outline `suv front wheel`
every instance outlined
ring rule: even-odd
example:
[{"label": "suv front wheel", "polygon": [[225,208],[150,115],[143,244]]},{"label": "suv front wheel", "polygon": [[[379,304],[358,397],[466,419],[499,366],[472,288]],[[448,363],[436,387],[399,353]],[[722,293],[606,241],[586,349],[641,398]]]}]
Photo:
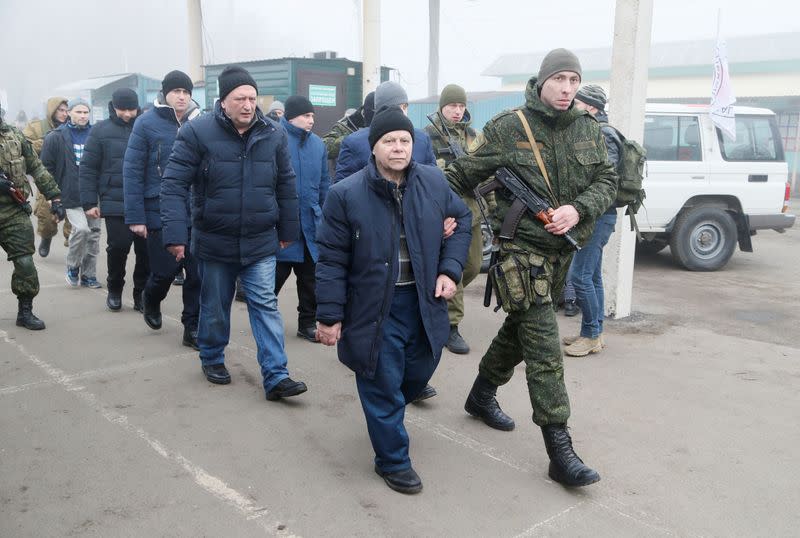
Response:
[{"label": "suv front wheel", "polygon": [[670,243],[671,252],[674,260],[687,269],[694,271],[714,271],[724,266],[733,254],[737,241],[737,227],[732,217],[727,211],[718,208],[701,206],[682,213],[679,217],[671,234]]}]

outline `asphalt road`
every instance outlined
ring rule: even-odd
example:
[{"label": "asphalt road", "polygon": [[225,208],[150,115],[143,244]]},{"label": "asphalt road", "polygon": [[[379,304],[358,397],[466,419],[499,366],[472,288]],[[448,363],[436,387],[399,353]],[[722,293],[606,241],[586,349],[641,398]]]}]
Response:
[{"label": "asphalt road", "polygon": [[[715,273],[691,273],[675,268],[666,252],[636,261],[632,318],[606,322],[607,348],[600,354],[565,361],[573,414],[570,425],[578,454],[601,473],[602,482],[578,491],[567,490],[547,479],[547,459],[539,430],[532,425],[522,365],[497,398],[518,423],[515,432],[498,432],[467,416],[462,407],[481,357],[502,317],[482,307],[483,276],[467,290],[467,316],[461,329],[475,350],[465,357],[446,352],[432,382],[440,394],[424,404],[409,406],[406,417],[414,464],[425,484],[422,494],[407,497],[389,490],[372,470],[372,454],[352,374],[336,360],[335,351],[296,338],[295,287],[289,286],[281,294],[291,375],[308,383],[310,392],[287,402],[265,402],[245,306],[234,304],[232,335],[226,361],[234,380],[230,386],[214,386],[204,381],[195,352],[180,345],[180,288],[173,288],[164,306],[164,329],[152,332],[132,309],[128,289],[121,313],[105,310],[105,290],[71,289],[64,282],[64,248],[59,243],[47,259],[36,258],[43,288],[34,309],[48,324],[44,332],[31,332],[14,326],[16,304],[9,287],[12,264],[0,262],[0,537],[79,536],[598,536],[796,536],[800,523],[800,464],[798,459],[800,394],[799,298],[800,230],[796,227],[783,235],[765,231],[754,238],[755,253],[736,253],[725,269]],[[576,332],[579,319],[559,317],[563,334]],[[97,273],[104,278],[105,265],[102,251]]]}]

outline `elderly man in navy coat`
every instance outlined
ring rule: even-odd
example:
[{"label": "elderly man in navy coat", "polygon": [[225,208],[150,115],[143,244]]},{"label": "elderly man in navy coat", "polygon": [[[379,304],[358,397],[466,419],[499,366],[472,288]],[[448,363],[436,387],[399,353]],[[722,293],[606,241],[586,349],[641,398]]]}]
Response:
[{"label": "elderly man in navy coat", "polygon": [[267,400],[275,400],[300,394],[307,390],[306,385],[289,378],[284,342],[283,324],[274,290],[277,251],[298,239],[298,211],[295,177],[290,161],[286,131],[264,116],[256,106],[257,86],[250,74],[240,66],[228,66],[218,77],[220,96],[213,112],[184,125],[180,130],[164,174],[161,192],[161,212],[164,244],[177,261],[185,257],[188,238],[188,213],[185,203],[192,187],[192,227],[191,250],[198,260],[202,279],[198,336],[202,369],[210,383],[229,384],[232,379],[224,364],[224,351],[230,337],[230,313],[237,275],[243,286]]},{"label": "elderly man in navy coat", "polygon": [[[338,344],[339,360],[353,370],[375,456],[375,470],[391,489],[404,493],[418,493],[423,484],[411,465],[408,435],[403,424],[405,405],[417,398],[433,374],[449,334],[447,300],[453,296],[465,263],[471,237],[471,213],[461,199],[452,192],[438,167],[418,164],[411,159],[415,135],[414,127],[399,107],[390,107],[375,114],[368,134],[373,156],[365,168],[333,186],[324,205],[322,221],[317,236],[320,254],[317,266],[317,327],[319,340],[326,345]],[[458,224],[453,235],[444,240],[440,232],[443,220],[453,216]]]}]

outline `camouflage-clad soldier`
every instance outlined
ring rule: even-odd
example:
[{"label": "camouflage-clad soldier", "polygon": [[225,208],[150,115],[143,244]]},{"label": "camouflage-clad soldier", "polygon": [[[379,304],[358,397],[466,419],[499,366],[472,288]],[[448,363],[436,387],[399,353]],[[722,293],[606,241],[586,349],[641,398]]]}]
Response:
[{"label": "camouflage-clad soldier", "polygon": [[[68,101],[65,97],[58,96],[49,98],[46,105],[47,118],[31,121],[23,130],[23,134],[31,143],[37,155],[40,155],[46,135],[67,121],[68,114],[67,107]],[[34,213],[37,218],[37,233],[41,238],[39,249],[40,256],[47,257],[49,253],[51,241],[58,231],[58,225],[52,217],[50,205],[44,196],[39,192],[36,197]],[[63,226],[63,233],[65,240],[65,247],[71,231],[70,221],[65,220]]]},{"label": "camouflage-clad soldier", "polygon": [[345,114],[345,116],[334,124],[331,130],[322,137],[326,149],[328,161],[328,169],[332,179],[334,176],[337,162],[342,140],[347,136],[362,128],[369,127],[374,111],[374,92],[369,92],[365,98],[362,106],[350,114]]},{"label": "camouflage-clad soldier", "polygon": [[[32,193],[26,174],[32,175],[39,190],[45,198],[52,201],[52,208],[63,219],[63,209],[60,205],[60,190],[37,156],[31,144],[19,130],[6,123],[0,117],[0,170],[4,175],[0,180],[0,245],[14,265],[11,281],[11,289],[18,299],[18,311],[16,325],[32,330],[40,330],[45,328],[45,324],[32,313],[32,301],[39,291],[38,275],[32,257],[34,250],[34,233],[30,218],[30,207],[26,200]],[[14,197],[15,190],[25,199],[25,204],[20,204]]]},{"label": "camouflage-clad soldier", "polygon": [[[525,106],[518,109],[525,119],[524,123],[516,111],[504,112],[488,122],[470,154],[455,161],[446,172],[452,187],[459,194],[467,193],[502,166],[517,174],[528,188],[549,199],[555,210],[550,213],[551,223],[544,225],[527,211],[522,214],[513,241],[502,241],[495,281],[508,316],[481,361],[478,375],[465,404],[467,412],[484,420],[489,426],[503,430],[513,430],[515,422],[501,410],[495,398],[497,387],[509,381],[517,364],[524,360],[534,423],[541,427],[550,462],[549,477],[567,486],[584,486],[600,480],[598,473],[586,466],[574,452],[566,424],[571,412],[564,380],[562,356],[552,298],[558,296],[572,256],[572,249],[561,235],[568,232],[581,244],[590,237],[596,218],[610,206],[616,195],[616,175],[609,161],[598,123],[587,113],[572,105],[582,77],[578,57],[564,49],[557,49],[545,55],[537,77],[531,78],[527,85]],[[505,190],[496,190],[496,223],[512,212],[513,197]],[[542,157],[550,186],[540,171],[525,125],[529,125]]]},{"label": "camouflage-clad soldier", "polygon": [[[433,123],[425,127],[426,133],[430,136],[437,165],[443,170],[457,158],[450,146],[450,139],[464,151],[476,140],[477,133],[471,126],[471,116],[466,107],[467,99],[465,89],[455,84],[450,84],[444,87],[440,95],[438,111],[432,119]],[[464,288],[471,283],[480,272],[483,250],[483,239],[481,231],[481,216],[478,204],[471,191],[461,197],[472,213],[471,231],[472,235],[467,261],[455,295],[448,303],[448,314],[450,325],[450,332],[446,346],[452,353],[467,354],[471,348],[461,335],[458,327],[464,316]]]}]

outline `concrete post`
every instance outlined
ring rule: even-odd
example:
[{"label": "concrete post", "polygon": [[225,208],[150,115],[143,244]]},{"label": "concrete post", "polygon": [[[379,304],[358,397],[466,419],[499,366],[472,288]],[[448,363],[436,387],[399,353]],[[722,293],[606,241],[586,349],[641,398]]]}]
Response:
[{"label": "concrete post", "polygon": [[193,82],[204,80],[203,65],[202,21],[202,13],[201,0],[187,0],[187,8],[189,64],[189,72],[187,73]]},{"label": "concrete post", "polygon": [[381,34],[380,29],[380,4],[381,0],[363,0],[362,21],[363,19],[363,32],[362,99],[370,92],[375,90],[380,81]]},{"label": "concrete post", "polygon": [[[653,7],[653,0],[617,0],[616,4],[609,103],[609,121],[628,138],[641,142],[643,138]],[[630,219],[621,208],[618,212],[617,227],[604,250],[603,263],[603,274],[606,314],[618,318],[627,317],[631,312],[633,271],[636,240],[635,233],[630,230]]]},{"label": "concrete post", "polygon": [[428,78],[428,95],[433,96],[438,94],[439,63],[439,38],[440,16],[440,0],[429,0],[429,55]]}]

